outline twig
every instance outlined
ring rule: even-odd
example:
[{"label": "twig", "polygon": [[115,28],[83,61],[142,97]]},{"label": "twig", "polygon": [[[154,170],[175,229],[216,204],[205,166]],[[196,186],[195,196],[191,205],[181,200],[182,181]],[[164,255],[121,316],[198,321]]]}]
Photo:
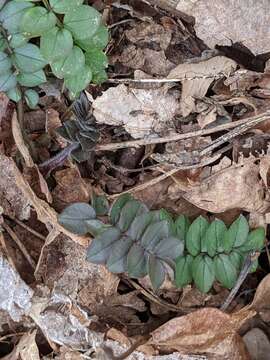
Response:
[{"label": "twig", "polygon": [[19,220],[14,217],[9,216],[9,218],[17,224],[25,229],[31,233],[35,236],[40,239],[44,242],[46,240],[46,236],[43,235],[39,233],[35,230],[30,227],[26,224]]},{"label": "twig", "polygon": [[257,115],[230,123],[217,126],[212,128],[190,132],[182,134],[176,134],[164,137],[154,138],[150,138],[142,139],[138,140],[126,141],[115,143],[97,145],[95,149],[97,151],[110,151],[117,150],[122,148],[126,148],[143,146],[151,144],[157,144],[170,142],[182,140],[191,138],[196,137],[208,135],[216,132],[228,130],[236,127],[245,124],[252,122],[252,125],[249,127],[256,125],[261,122],[270,119],[270,110],[269,110]]},{"label": "twig", "polygon": [[237,281],[235,285],[230,292],[228,296],[220,308],[221,310],[225,311],[229,306],[233,300],[242,284],[245,280],[253,264],[259,256],[259,252],[255,252],[253,251],[248,254],[243,265],[240,273],[238,277]]},{"label": "twig", "polygon": [[10,264],[16,271],[16,267],[14,262],[12,258],[6,245],[6,243],[2,232],[0,230],[0,243]]},{"label": "twig", "polygon": [[2,225],[2,226],[7,232],[17,245],[18,247],[21,251],[32,268],[35,269],[36,267],[36,265],[34,261],[23,244],[20,240],[16,234],[9,226],[5,221]]}]

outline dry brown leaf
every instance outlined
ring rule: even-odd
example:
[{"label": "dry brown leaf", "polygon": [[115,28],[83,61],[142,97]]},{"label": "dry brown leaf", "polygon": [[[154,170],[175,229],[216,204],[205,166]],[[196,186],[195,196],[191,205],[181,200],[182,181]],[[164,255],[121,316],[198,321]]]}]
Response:
[{"label": "dry brown leaf", "polygon": [[0,155],[0,202],[5,214],[10,216],[15,217],[21,220],[26,220],[29,218],[30,214],[31,203],[28,197],[24,193],[18,184],[16,184],[16,177],[17,169],[15,164],[13,160],[4,155]]},{"label": "dry brown leaf", "polygon": [[143,48],[137,47],[132,44],[124,48],[124,49],[120,56],[114,57],[113,62],[118,61],[125,66],[129,67],[135,70],[141,70],[151,75],[164,76],[168,75],[169,71],[173,69],[176,65],[167,59],[164,50],[157,51],[147,48]]},{"label": "dry brown leaf", "polygon": [[247,5],[247,0],[217,0],[214,2],[211,0],[182,0],[178,2],[176,9],[195,17],[195,29],[197,36],[203,40],[209,47],[213,47],[217,44],[230,45],[230,41],[235,42],[241,42],[256,54],[263,53],[270,51],[269,38],[270,34],[269,23],[270,4],[268,0],[250,0]]},{"label": "dry brown leaf", "polygon": [[54,207],[59,213],[69,204],[76,202],[84,202],[89,203],[91,196],[91,188],[81,176],[79,171],[77,167],[73,167],[62,170],[56,172],[54,176],[57,184],[52,193]]},{"label": "dry brown leaf", "polygon": [[118,85],[117,87],[113,87],[104,92],[102,96],[98,97],[93,103],[94,115],[98,123],[103,123],[116,126],[124,126],[126,130],[133,138],[144,138],[156,132],[166,129],[167,132],[173,118],[179,110],[179,92],[176,90],[168,92],[166,87],[148,90],[131,88],[131,89],[124,85]]},{"label": "dry brown leaf", "polygon": [[178,79],[192,78],[192,80],[183,80],[182,83],[181,107],[182,115],[185,117],[196,110],[195,103],[195,99],[199,99],[203,98],[206,94],[209,87],[217,75],[224,74],[224,76],[228,76],[235,70],[237,66],[236,62],[223,56],[217,56],[207,60],[196,63],[186,63],[178,65],[177,67],[170,71],[168,78],[173,79],[180,78]]},{"label": "dry brown leaf", "polygon": [[266,187],[266,189],[269,185],[269,179],[270,161],[270,157],[269,155],[265,155],[267,156],[262,157],[260,161],[260,175]]},{"label": "dry brown leaf", "polygon": [[168,190],[168,195],[177,193],[177,187],[179,193],[188,201],[200,208],[215,213],[224,212],[231,209],[241,209],[250,212],[266,213],[270,205],[268,190],[266,190],[263,183],[259,179],[260,167],[252,160],[249,159],[242,164],[236,164],[215,173],[204,180],[198,185],[182,186],[181,183],[171,185]]},{"label": "dry brown leaf", "polygon": [[31,334],[31,332],[24,334],[21,338],[19,342],[11,353],[3,358],[3,360],[40,360],[39,352],[35,339],[37,331],[38,330],[34,330]]},{"label": "dry brown leaf", "polygon": [[231,315],[226,314],[215,308],[204,308],[190,314],[170,320],[152,333],[152,337],[149,341],[149,344],[153,345],[161,350],[174,350],[185,353],[205,354],[213,359],[247,360],[249,357],[241,338],[237,333],[238,329],[249,319],[255,315],[255,311],[248,310],[240,311]]},{"label": "dry brown leaf", "polygon": [[263,278],[263,279],[258,286],[252,303],[250,307],[255,309],[258,313],[263,310],[270,310],[270,273]]}]

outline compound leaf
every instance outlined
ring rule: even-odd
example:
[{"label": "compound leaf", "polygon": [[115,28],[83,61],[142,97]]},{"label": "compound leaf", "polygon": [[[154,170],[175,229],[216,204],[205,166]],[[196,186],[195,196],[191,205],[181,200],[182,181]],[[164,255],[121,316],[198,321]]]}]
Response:
[{"label": "compound leaf", "polygon": [[119,197],[118,198],[113,204],[111,208],[109,213],[110,221],[114,226],[118,221],[119,220],[122,209],[128,201],[132,200],[134,198],[128,193],[126,194],[124,194]]},{"label": "compound leaf", "polygon": [[41,36],[40,41],[40,50],[45,59],[49,62],[52,62],[65,57],[69,54],[72,49],[73,45],[73,39],[71,33],[66,29],[62,29],[55,27],[45,34]]},{"label": "compound leaf", "polygon": [[28,87],[32,87],[37,86],[41,84],[46,82],[46,78],[45,74],[43,70],[39,70],[39,71],[32,73],[20,73],[17,77],[18,82],[22,85]]},{"label": "compound leaf", "polygon": [[98,29],[100,25],[101,20],[101,16],[98,11],[91,7],[87,5],[81,5],[68,12],[64,17],[64,25],[66,29],[68,29],[76,40],[91,38],[95,34]]},{"label": "compound leaf", "polygon": [[115,242],[112,247],[111,252],[106,264],[108,270],[114,273],[119,273],[127,271],[127,255],[133,243],[132,239],[126,236],[124,236]]},{"label": "compound leaf", "polygon": [[119,220],[117,224],[121,230],[122,231],[127,231],[135,218],[137,216],[147,212],[148,210],[146,206],[142,203],[139,201],[134,199],[127,202],[122,209]]},{"label": "compound leaf", "polygon": [[96,212],[97,216],[103,216],[108,214],[109,208],[109,203],[106,197],[107,196],[102,195],[96,196],[98,195],[93,194],[92,199],[92,205]]},{"label": "compound leaf", "polygon": [[241,252],[237,251],[232,251],[228,256],[230,261],[234,266],[238,272],[241,270],[244,260],[245,257],[244,256]]},{"label": "compound leaf", "polygon": [[23,34],[28,37],[33,37],[40,36],[50,30],[56,25],[57,19],[54,13],[41,6],[36,6],[26,10],[23,15],[21,19],[20,29]]},{"label": "compound leaf", "polygon": [[231,289],[234,285],[237,279],[237,270],[233,263],[230,261],[230,257],[228,255],[224,254],[219,254],[214,258],[215,272],[215,276],[217,280],[221,283],[221,285],[229,289]]},{"label": "compound leaf", "polygon": [[253,250],[256,251],[261,251],[262,247],[263,248],[265,241],[265,231],[263,227],[260,227],[250,232],[246,241],[239,249],[242,252],[248,252]]},{"label": "compound leaf", "polygon": [[29,108],[34,109],[37,105],[39,100],[39,96],[38,94],[35,90],[29,89],[25,91],[24,96],[27,104]]},{"label": "compound leaf", "polygon": [[83,3],[84,0],[50,0],[50,4],[52,9],[55,13],[63,14],[67,13]]},{"label": "compound leaf", "polygon": [[86,221],[89,220],[94,219],[96,216],[95,210],[88,204],[79,202],[71,205],[65,208],[62,213],[58,217],[58,222],[65,228],[73,233],[81,235],[85,235],[88,231],[88,226]]},{"label": "compound leaf", "polygon": [[135,218],[132,223],[127,232],[127,233],[131,238],[135,240],[139,240],[142,236],[146,229],[150,224],[158,221],[159,219],[159,214],[155,212],[148,212],[135,217]]},{"label": "compound leaf", "polygon": [[9,43],[10,47],[15,48],[21,47],[27,44],[28,40],[29,39],[22,34],[18,33],[12,35],[10,40]]},{"label": "compound leaf", "polygon": [[226,226],[223,221],[222,221],[218,219],[213,220],[207,229],[202,239],[201,246],[201,252],[206,252],[208,253],[210,257],[212,257],[216,255],[217,251],[223,251],[220,249],[223,249],[223,244],[224,234],[226,230]]},{"label": "compound leaf", "polygon": [[119,239],[121,235],[120,230],[114,227],[110,227],[106,229],[103,232],[93,239],[88,248],[87,253],[87,260],[90,262],[98,264],[105,264],[110,256],[112,247],[114,243],[115,242]]},{"label": "compound leaf", "polygon": [[109,34],[108,30],[105,26],[101,25],[93,36],[90,38],[85,39],[81,40],[77,40],[76,42],[81,48],[87,52],[93,48],[96,48],[102,50],[107,46],[109,38]]},{"label": "compound leaf", "polygon": [[181,288],[191,283],[192,281],[192,268],[193,258],[191,255],[187,254],[186,256],[182,256],[178,258],[177,258],[176,262],[175,279],[175,283],[177,287]]},{"label": "compound leaf", "polygon": [[165,220],[157,222],[156,222],[148,226],[143,235],[140,242],[141,244],[144,248],[153,250],[156,244],[161,240],[168,237],[170,233],[169,228],[168,222]]},{"label": "compound leaf", "polygon": [[5,29],[8,30],[9,34],[19,33],[20,30],[20,26],[21,18],[26,10],[33,7],[33,4],[29,2],[25,1],[19,2],[14,1],[10,1],[6,3],[6,4],[3,8],[0,13],[0,21]]},{"label": "compound leaf", "polygon": [[5,92],[6,92],[16,87],[17,82],[16,77],[11,71],[7,71],[5,74],[1,75],[0,76],[0,91]]},{"label": "compound leaf", "polygon": [[0,75],[5,74],[5,72],[9,70],[11,68],[12,64],[10,59],[8,55],[9,54],[3,53],[5,52],[0,52]]},{"label": "compound leaf", "polygon": [[249,231],[249,227],[248,223],[246,219],[243,215],[240,215],[231,225],[224,235],[224,251],[228,253],[229,252],[231,251],[233,247],[239,247],[244,244],[247,238]]},{"label": "compound leaf", "polygon": [[14,53],[13,57],[15,65],[18,67],[21,72],[28,73],[32,73],[37,72],[37,71],[42,69],[47,63],[41,54],[40,50],[36,45],[32,44],[29,43],[22,47],[21,47],[14,49]]},{"label": "compound leaf", "polygon": [[187,232],[189,228],[190,224],[190,222],[186,215],[181,215],[177,217],[175,221],[175,229],[176,235],[179,239],[184,240],[186,239]]},{"label": "compound leaf", "polygon": [[84,67],[85,63],[85,57],[83,52],[79,47],[75,46],[74,46],[67,56],[62,58],[55,61],[50,64],[53,72],[55,76],[61,79],[65,77],[68,77],[76,74],[77,73]]},{"label": "compound leaf", "polygon": [[193,260],[192,267],[192,275],[194,282],[196,286],[201,292],[206,293],[210,290],[213,284],[215,277],[215,273],[213,260],[210,257],[206,255],[199,255]]},{"label": "compound leaf", "polygon": [[92,77],[92,73],[90,68],[86,66],[84,66],[79,73],[69,77],[65,78],[65,85],[69,90],[72,97],[76,97],[82,90],[84,90],[91,81]]},{"label": "compound leaf", "polygon": [[165,260],[166,258],[174,260],[175,259],[183,254],[184,246],[183,242],[178,239],[179,238],[173,237],[166,237],[168,238],[164,238],[153,248],[153,253],[160,258]]},{"label": "compound leaf", "polygon": [[208,223],[206,219],[201,216],[197,217],[190,226],[187,233],[186,240],[186,247],[188,251],[191,255],[195,256],[199,254],[201,250],[201,242],[205,232],[209,224]]},{"label": "compound leaf", "polygon": [[152,284],[153,289],[156,290],[161,286],[165,279],[165,276],[166,272],[165,267],[162,261],[153,255],[151,255],[149,256],[148,265],[148,269],[150,280]]},{"label": "compound leaf", "polygon": [[142,247],[138,244],[134,243],[130,249],[128,253],[127,260],[127,265],[128,273],[130,277],[137,278],[143,277],[148,274],[147,273],[147,255]]}]

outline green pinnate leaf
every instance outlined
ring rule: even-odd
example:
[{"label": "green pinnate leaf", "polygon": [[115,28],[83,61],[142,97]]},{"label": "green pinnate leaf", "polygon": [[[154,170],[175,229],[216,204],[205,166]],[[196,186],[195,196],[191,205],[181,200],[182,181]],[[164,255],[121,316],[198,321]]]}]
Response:
[{"label": "green pinnate leaf", "polygon": [[177,238],[173,237],[166,237],[168,238],[164,238],[157,243],[153,249],[153,253],[160,258],[166,260],[164,259],[169,259],[173,260],[182,255],[183,253],[184,247],[184,243]]},{"label": "green pinnate leaf", "polygon": [[147,208],[144,204],[137,200],[131,200],[126,203],[122,209],[119,220],[117,224],[120,229],[124,232],[128,230],[135,217],[143,213],[149,212]]},{"label": "green pinnate leaf", "polygon": [[136,243],[134,243],[130,249],[128,253],[127,260],[127,267],[129,276],[134,278],[138,278],[143,277],[147,275],[147,261],[148,257],[143,248],[143,247]]},{"label": "green pinnate leaf", "polygon": [[176,262],[175,279],[175,283],[178,288],[181,288],[191,283],[192,281],[192,268],[193,258],[192,256],[188,254],[188,255],[177,258]]},{"label": "green pinnate leaf", "polygon": [[120,230],[114,227],[110,227],[106,229],[103,232],[93,239],[88,248],[87,253],[87,260],[90,262],[98,264],[105,264],[107,261],[111,253],[112,247],[114,243],[115,242],[120,239],[121,235],[121,234]]},{"label": "green pinnate leaf", "polygon": [[64,14],[65,14],[74,9],[78,6],[82,4],[84,0],[50,0],[50,5],[52,9],[55,13]]},{"label": "green pinnate leaf", "polygon": [[19,73],[21,74],[17,75],[17,79],[21,86],[32,87],[37,86],[41,84],[46,82],[46,78],[45,74],[43,70],[39,70],[39,71],[32,73]]},{"label": "green pinnate leaf", "polygon": [[192,275],[194,282],[196,286],[201,292],[206,293],[210,290],[213,284],[215,277],[215,272],[213,260],[208,256],[206,255],[199,255],[193,260],[192,267]]},{"label": "green pinnate leaf", "polygon": [[2,75],[4,74],[11,69],[12,64],[10,59],[8,55],[4,52],[0,52],[0,75]]},{"label": "green pinnate leaf", "polygon": [[68,12],[64,17],[64,25],[66,29],[68,29],[76,40],[91,38],[95,34],[98,29],[100,25],[101,20],[101,16],[97,10],[92,7],[85,5],[81,5]]},{"label": "green pinnate leaf", "polygon": [[35,6],[25,11],[21,19],[20,30],[25,36],[29,37],[33,37],[40,36],[50,30],[56,25],[57,19],[54,13],[41,6]]},{"label": "green pinnate leaf", "polygon": [[91,81],[92,77],[92,73],[90,68],[86,66],[84,66],[79,73],[69,77],[65,78],[65,85],[68,89],[70,92],[71,96],[75,98],[78,94],[88,86]]},{"label": "green pinnate leaf", "polygon": [[242,252],[257,251],[261,251],[265,243],[265,231],[263,227],[260,227],[254,230],[249,233],[246,242],[238,249]]},{"label": "green pinnate leaf", "polygon": [[87,234],[88,230],[88,226],[86,221],[89,220],[94,219],[96,216],[95,210],[89,204],[83,203],[75,203],[65,208],[62,213],[58,217],[58,221],[63,227],[72,232],[76,234],[83,235]]},{"label": "green pinnate leaf", "polygon": [[3,92],[7,92],[12,89],[16,87],[17,83],[16,76],[10,71],[6,71],[6,73],[2,75],[0,75],[0,91]]},{"label": "green pinnate leaf", "polygon": [[91,38],[81,40],[77,40],[76,42],[81,48],[87,52],[91,50],[92,48],[96,48],[102,50],[107,46],[109,38],[109,34],[108,30],[105,26],[101,25],[96,32]]},{"label": "green pinnate leaf", "polygon": [[21,32],[20,31],[20,27],[21,19],[24,14],[24,12],[28,9],[33,7],[33,4],[29,2],[25,1],[19,2],[14,1],[10,1],[6,3],[6,4],[3,8],[0,13],[0,21],[5,29],[8,30],[9,34],[13,34]]},{"label": "green pinnate leaf", "polygon": [[213,220],[207,229],[202,239],[201,246],[201,252],[207,252],[211,257],[215,256],[218,251],[222,251],[223,247],[223,243],[224,235],[226,230],[226,226],[223,221],[222,221],[218,219]]},{"label": "green pinnate leaf", "polygon": [[231,261],[229,256],[225,254],[219,254],[214,258],[215,272],[215,276],[217,280],[221,283],[221,285],[229,289],[231,289],[234,285],[237,279],[237,270],[233,263]]},{"label": "green pinnate leaf", "polygon": [[148,265],[148,270],[151,283],[154,290],[156,290],[161,287],[165,279],[165,276],[166,272],[164,264],[160,259],[153,255],[151,255],[149,256]]},{"label": "green pinnate leaf", "polygon": [[126,272],[127,270],[127,255],[133,243],[132,239],[126,236],[125,236],[115,242],[112,247],[109,258],[108,259],[106,265],[109,271],[113,272],[114,273],[119,273]]},{"label": "green pinnate leaf", "polygon": [[96,196],[98,195],[93,194],[92,199],[92,205],[96,212],[97,216],[103,216],[108,214],[109,210],[109,203],[106,197],[107,196],[102,195]]},{"label": "green pinnate leaf", "polygon": [[243,215],[240,215],[231,225],[225,234],[224,241],[224,251],[228,253],[229,252],[231,251],[233,247],[239,247],[244,244],[246,240],[248,235],[249,229],[248,223],[246,219]]},{"label": "green pinnate leaf", "polygon": [[186,240],[186,236],[190,225],[190,222],[187,216],[183,215],[181,215],[177,217],[175,221],[175,227],[176,235],[179,239],[184,240]]},{"label": "green pinnate leaf", "polygon": [[21,72],[28,73],[32,73],[37,72],[37,71],[42,69],[47,63],[47,62],[41,54],[40,50],[39,49],[36,45],[32,44],[29,43],[22,47],[21,47],[14,49],[13,60],[16,66]]},{"label": "green pinnate leaf", "polygon": [[24,96],[27,104],[29,108],[34,109],[37,105],[39,100],[39,96],[38,94],[35,90],[29,89],[25,91]]},{"label": "green pinnate leaf", "polygon": [[186,247],[188,251],[191,255],[195,256],[199,254],[201,250],[201,242],[204,235],[209,225],[206,219],[201,216],[197,217],[190,226],[187,233],[186,240]]},{"label": "green pinnate leaf", "polygon": [[92,219],[90,220],[85,220],[85,224],[87,228],[87,233],[89,233],[94,236],[97,236],[102,232],[108,227],[111,225],[105,224],[101,221],[97,219]]},{"label": "green pinnate leaf", "polygon": [[148,213],[137,216],[135,218],[132,223],[127,232],[128,236],[135,240],[139,240],[142,236],[147,228],[151,223],[158,222],[159,220],[159,213],[155,212],[148,212]]},{"label": "green pinnate leaf", "polygon": [[66,57],[59,59],[51,63],[51,67],[53,72],[55,76],[61,79],[77,74],[84,66],[85,64],[85,59],[83,51],[78,47],[74,46],[70,52]]},{"label": "green pinnate leaf", "polygon": [[143,234],[143,235],[140,241],[141,245],[145,248],[151,250],[163,239],[169,237],[170,231],[168,223],[166,220],[163,220],[149,225]]},{"label": "green pinnate leaf", "polygon": [[133,197],[128,193],[120,196],[113,204],[111,208],[109,213],[110,221],[114,226],[118,221],[120,217],[121,212],[123,208],[127,202],[133,199]]},{"label": "green pinnate leaf", "polygon": [[229,259],[239,273],[240,269],[241,270],[245,257],[241,252],[237,251],[233,251],[228,255],[229,257]]},{"label": "green pinnate leaf", "polygon": [[40,38],[40,50],[45,59],[50,63],[59,59],[65,58],[69,54],[73,47],[73,39],[71,33],[66,29],[62,29],[55,27],[49,31]]}]

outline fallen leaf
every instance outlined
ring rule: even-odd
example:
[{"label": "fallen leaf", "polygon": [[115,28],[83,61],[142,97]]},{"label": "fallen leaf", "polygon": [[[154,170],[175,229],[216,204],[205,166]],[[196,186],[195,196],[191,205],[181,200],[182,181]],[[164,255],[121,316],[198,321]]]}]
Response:
[{"label": "fallen leaf", "polygon": [[261,329],[257,328],[253,328],[243,336],[243,341],[244,341],[252,360],[267,360],[269,359],[270,347],[270,343],[268,338],[264,332]]},{"label": "fallen leaf", "polygon": [[270,51],[269,41],[268,40],[270,35],[269,20],[270,4],[268,0],[263,0],[259,1],[253,0],[249,1],[248,7],[246,0],[216,0],[213,4],[212,0],[188,0],[184,1],[179,1],[176,9],[196,18],[195,27],[196,35],[206,43],[212,49],[216,44],[225,45],[230,45],[230,42],[240,42],[249,48],[254,54],[265,53]]},{"label": "fallen leaf", "polygon": [[45,130],[50,134],[53,134],[55,129],[63,125],[62,124],[62,123],[59,116],[59,112],[53,109],[54,108],[49,108],[46,113],[46,126]]},{"label": "fallen leaf", "polygon": [[162,351],[178,351],[185,354],[194,353],[201,354],[205,354],[215,359],[248,360],[249,357],[241,338],[237,333],[238,329],[249,319],[255,315],[255,312],[250,310],[240,311],[231,315],[226,314],[215,308],[204,308],[190,314],[172,319],[151,333],[151,338],[148,343],[155,346]]},{"label": "fallen leaf", "polygon": [[255,162],[255,160],[249,159],[242,164],[235,164],[213,174],[205,179],[198,185],[194,185],[184,186],[180,183],[171,185],[168,190],[168,196],[171,192],[175,196],[178,187],[178,193],[194,205],[202,209],[215,213],[224,212],[231,209],[241,209],[245,211],[263,213],[267,212],[270,205],[269,198],[269,194],[263,183],[259,179],[260,168]]},{"label": "fallen leaf", "polygon": [[19,360],[17,359],[24,360],[40,360],[39,352],[35,339],[37,331],[38,330],[34,330],[32,333],[30,332],[27,333],[22,336],[19,342],[11,353],[3,358],[3,360]]},{"label": "fallen leaf", "polygon": [[60,213],[67,205],[77,202],[82,202],[89,203],[91,196],[91,188],[81,176],[79,171],[77,167],[73,167],[58,171],[54,175],[57,184],[52,192],[54,208]]},{"label": "fallen leaf", "polygon": [[237,66],[236,62],[223,56],[217,56],[207,60],[196,63],[184,63],[179,65],[172,70],[170,72],[167,77],[170,79],[182,79],[181,110],[183,116],[185,117],[196,110],[195,99],[199,99],[203,98],[206,94],[209,87],[217,75],[224,74],[224,76],[228,76],[235,70]]},{"label": "fallen leaf", "polygon": [[21,188],[17,185],[16,180],[16,172],[18,171],[15,164],[12,159],[4,155],[0,154],[0,202],[3,209],[5,215],[10,215],[11,217],[15,217],[21,220],[26,220],[30,217],[31,203],[28,197],[24,193]]},{"label": "fallen leaf", "polygon": [[156,89],[149,90],[130,88],[122,84],[115,87],[110,88],[93,102],[94,115],[98,123],[119,126],[123,125],[133,138],[143,138],[166,129],[166,132],[172,126],[171,123],[173,118],[177,113],[179,109],[178,98],[179,100],[179,92],[176,90],[168,92],[168,88],[164,87]]}]

